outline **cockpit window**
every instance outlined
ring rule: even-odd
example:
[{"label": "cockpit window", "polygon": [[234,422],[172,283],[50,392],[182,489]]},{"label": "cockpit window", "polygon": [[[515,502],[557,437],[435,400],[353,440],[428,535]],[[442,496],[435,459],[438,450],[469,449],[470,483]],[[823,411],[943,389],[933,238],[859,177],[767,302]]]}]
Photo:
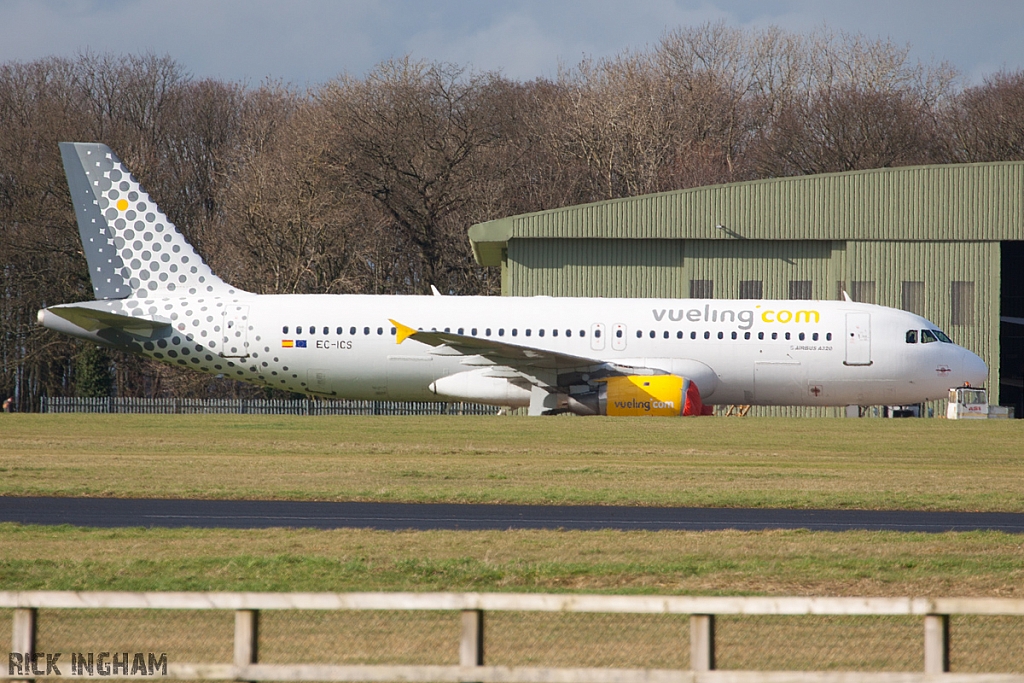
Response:
[{"label": "cockpit window", "polygon": [[938,339],[932,330],[924,329],[921,332],[921,344],[936,342],[939,340]]},{"label": "cockpit window", "polygon": [[908,330],[906,333],[906,343],[911,344],[917,344],[917,330]]},{"label": "cockpit window", "polygon": [[939,341],[946,343],[953,343],[951,339],[943,332],[940,330],[933,330],[934,334],[938,337]]}]

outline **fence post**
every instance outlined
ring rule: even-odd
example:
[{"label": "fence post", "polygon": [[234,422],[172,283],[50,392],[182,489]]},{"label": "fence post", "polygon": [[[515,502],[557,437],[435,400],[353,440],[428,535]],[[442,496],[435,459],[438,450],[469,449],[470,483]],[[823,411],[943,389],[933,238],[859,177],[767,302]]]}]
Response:
[{"label": "fence post", "polygon": [[924,670],[926,674],[943,673],[950,671],[949,662],[949,615],[926,614],[924,624]]},{"label": "fence post", "polygon": [[715,619],[714,615],[693,614],[690,618],[690,642],[691,646],[690,661],[690,668],[694,671],[710,671],[715,669]]},{"label": "fence post", "polygon": [[482,666],[484,662],[484,614],[482,610],[467,609],[462,611],[461,616],[462,630],[460,644],[460,666]]},{"label": "fence post", "polygon": [[25,656],[23,671],[27,674],[22,680],[32,680],[30,675],[34,667],[36,642],[36,622],[37,610],[33,608],[16,608],[13,615],[12,632],[12,653],[19,653]]},{"label": "fence post", "polygon": [[241,668],[258,662],[258,630],[259,614],[257,610],[235,610],[234,658],[234,666]]}]

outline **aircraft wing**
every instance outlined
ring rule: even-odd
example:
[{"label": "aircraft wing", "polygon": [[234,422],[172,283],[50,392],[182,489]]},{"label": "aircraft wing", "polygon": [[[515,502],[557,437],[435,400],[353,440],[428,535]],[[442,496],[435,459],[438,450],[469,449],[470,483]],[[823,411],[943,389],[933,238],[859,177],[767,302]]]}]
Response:
[{"label": "aircraft wing", "polygon": [[522,370],[534,369],[559,372],[596,370],[603,368],[611,369],[612,365],[603,360],[578,356],[482,338],[446,332],[418,330],[391,320],[397,331],[396,341],[399,345],[408,338],[435,347],[445,347],[452,350],[453,355],[480,356],[493,362],[497,365],[506,365]]},{"label": "aircraft wing", "polygon": [[171,322],[155,318],[129,316],[112,312],[99,310],[85,306],[68,305],[48,308],[46,311],[66,320],[90,332],[96,332],[108,328],[112,328],[147,337],[152,336],[155,331],[170,326]]}]

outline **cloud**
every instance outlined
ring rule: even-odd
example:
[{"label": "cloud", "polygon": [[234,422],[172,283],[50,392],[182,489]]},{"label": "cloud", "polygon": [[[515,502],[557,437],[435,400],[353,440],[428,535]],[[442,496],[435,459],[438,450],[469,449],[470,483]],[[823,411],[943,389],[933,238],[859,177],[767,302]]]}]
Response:
[{"label": "cloud", "polygon": [[612,0],[506,0],[501,3],[455,0],[416,1],[412,0],[216,0],[5,0],[0,6],[0,61],[28,61],[52,55],[70,56],[80,51],[169,54],[196,76],[256,82],[268,77],[303,85],[325,81],[345,71],[359,76],[383,60],[408,54],[418,59],[453,62],[480,71],[497,70],[514,79],[555,76],[559,63],[574,65],[584,56],[601,58],[654,45],[667,29],[713,21],[744,27],[775,25],[798,33],[828,25],[832,28],[913,45],[913,56],[926,61],[951,61],[974,81],[1000,68],[1019,69],[1024,65],[1024,45],[1017,34],[1024,23],[1024,4],[1007,0],[978,0],[968,7],[956,0],[859,0],[855,3],[822,3],[816,0],[636,0],[630,4]]}]

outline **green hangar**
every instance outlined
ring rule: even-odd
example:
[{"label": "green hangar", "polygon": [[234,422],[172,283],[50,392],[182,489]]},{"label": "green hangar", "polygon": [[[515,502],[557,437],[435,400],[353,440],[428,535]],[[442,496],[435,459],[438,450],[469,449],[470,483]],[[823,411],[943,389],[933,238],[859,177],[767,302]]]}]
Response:
[{"label": "green hangar", "polygon": [[[1024,162],[991,163],[893,168],[743,182],[613,200],[508,217],[471,226],[468,234],[478,264],[501,267],[502,294],[516,296],[823,299],[851,298],[919,313],[942,327],[954,340],[979,354],[989,365],[990,402],[1016,406],[1016,415],[1023,416],[1024,323]],[[765,409],[759,414],[841,414],[841,409]]]}]

